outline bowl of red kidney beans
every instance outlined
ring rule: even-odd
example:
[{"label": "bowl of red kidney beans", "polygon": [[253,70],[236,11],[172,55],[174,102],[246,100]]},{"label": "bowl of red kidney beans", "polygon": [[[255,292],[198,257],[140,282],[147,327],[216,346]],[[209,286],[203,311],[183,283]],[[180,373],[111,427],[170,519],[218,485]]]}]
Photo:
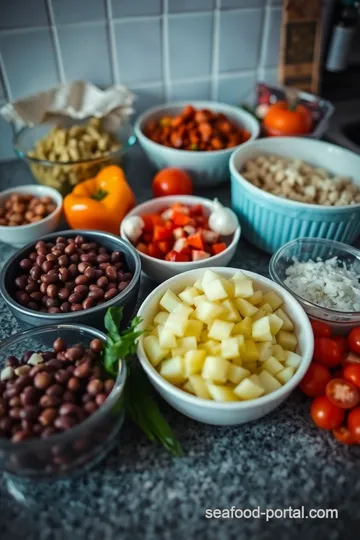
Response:
[{"label": "bowl of red kidney beans", "polygon": [[36,243],[29,244],[14,254],[3,267],[0,277],[0,291],[7,305],[22,328],[61,323],[80,323],[99,328],[104,328],[104,316],[109,306],[123,306],[122,324],[126,325],[134,310],[140,282],[141,266],[139,255],[131,245],[115,235],[98,231],[80,231],[70,230],[48,235]]},{"label": "bowl of red kidney beans", "polygon": [[123,394],[126,376],[126,363],[119,358],[119,373],[113,380],[103,368],[102,351],[106,338],[102,332],[84,325],[60,325],[35,328],[18,334],[3,341],[0,346],[0,468],[8,473],[30,478],[55,477],[66,475],[90,466],[100,460],[114,444],[124,419]]}]

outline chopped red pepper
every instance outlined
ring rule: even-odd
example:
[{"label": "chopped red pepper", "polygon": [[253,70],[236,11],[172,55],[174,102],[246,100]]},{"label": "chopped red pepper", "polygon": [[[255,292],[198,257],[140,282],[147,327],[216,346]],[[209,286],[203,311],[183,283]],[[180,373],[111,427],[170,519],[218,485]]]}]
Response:
[{"label": "chopped red pepper", "polygon": [[147,232],[152,232],[156,224],[162,224],[162,219],[160,215],[156,214],[144,214],[140,216],[143,220],[144,224],[144,231]]},{"label": "chopped red pepper", "polygon": [[192,235],[187,238],[187,241],[188,245],[199,250],[204,250],[204,246],[202,238],[200,233],[195,233],[197,234]]},{"label": "chopped red pepper", "polygon": [[148,246],[144,243],[139,242],[136,246],[136,249],[141,252],[145,254],[148,254]]},{"label": "chopped red pepper", "polygon": [[163,226],[157,225],[154,228],[153,237],[153,241],[156,242],[170,239],[172,236],[172,230]]},{"label": "chopped red pepper", "polygon": [[174,213],[172,219],[176,226],[184,226],[191,223],[191,218],[187,215],[177,211],[174,211]]},{"label": "chopped red pepper", "polygon": [[171,241],[161,241],[157,243],[159,250],[165,255],[172,249],[172,245],[173,245]]},{"label": "chopped red pepper", "polygon": [[190,260],[189,256],[183,253],[179,253],[175,251],[171,251],[166,255],[165,260],[172,262],[189,262]]},{"label": "chopped red pepper", "polygon": [[224,243],[216,243],[218,244],[213,244],[212,247],[213,254],[216,255],[220,253],[226,249],[227,247],[228,246]]},{"label": "chopped red pepper", "polygon": [[155,258],[162,258],[162,253],[157,245],[158,244],[151,243],[153,244],[149,244],[149,255]]},{"label": "chopped red pepper", "polygon": [[202,216],[204,215],[204,211],[202,206],[199,204],[195,205],[190,208],[190,214],[192,217],[197,216]]}]

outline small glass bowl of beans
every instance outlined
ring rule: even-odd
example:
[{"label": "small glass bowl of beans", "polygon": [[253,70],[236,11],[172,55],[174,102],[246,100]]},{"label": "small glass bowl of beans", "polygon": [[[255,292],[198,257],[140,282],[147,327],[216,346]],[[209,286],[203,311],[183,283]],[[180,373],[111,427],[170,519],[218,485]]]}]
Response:
[{"label": "small glass bowl of beans", "polygon": [[43,236],[55,230],[59,224],[62,212],[62,197],[55,189],[40,186],[30,185],[24,185],[2,191],[0,194],[0,241],[11,244],[15,246],[22,246]]},{"label": "small glass bowl of beans", "polygon": [[119,359],[119,374],[115,380],[105,372],[101,358],[103,348],[106,337],[102,332],[83,325],[54,325],[20,333],[2,342],[0,349],[0,437],[1,469],[11,474],[30,477],[42,477],[68,474],[84,466],[88,467],[103,457],[114,443],[124,418],[122,402],[126,373],[126,364]]}]

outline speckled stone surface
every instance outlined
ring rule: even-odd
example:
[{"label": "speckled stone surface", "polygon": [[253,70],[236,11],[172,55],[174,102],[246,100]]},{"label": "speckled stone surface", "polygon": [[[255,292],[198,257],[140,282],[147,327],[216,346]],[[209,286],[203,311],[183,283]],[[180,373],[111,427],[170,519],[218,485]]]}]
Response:
[{"label": "speckled stone surface", "polygon": [[[105,460],[88,473],[70,481],[26,486],[20,493],[2,477],[0,481],[0,539],[5,540],[31,539],[50,540],[194,539],[216,539],[247,538],[259,540],[306,539],[330,540],[359,538],[360,510],[359,448],[340,446],[327,433],[314,428],[309,417],[309,402],[296,391],[280,408],[261,420],[238,427],[214,427],[193,422],[162,403],[162,409],[184,447],[185,455],[181,458],[171,458],[161,447],[150,443],[133,425],[125,424],[116,447]],[[299,508],[304,505],[305,510],[333,508],[338,510],[339,519],[274,519],[266,523],[265,517],[244,519],[205,519],[205,509],[229,509],[232,505],[238,508]],[[140,203],[150,196],[152,170],[138,149],[133,149],[127,173]],[[232,266],[266,274],[269,257],[241,240]],[[30,182],[31,178],[24,167],[15,162],[0,166],[0,186],[2,190],[11,185]],[[16,323],[1,300],[0,305],[0,339],[18,331]],[[225,203],[229,201],[229,189],[227,185],[215,190],[207,190],[202,193],[210,197],[218,196]],[[139,302],[155,285],[143,276]],[[11,247],[0,244],[0,265],[14,252]],[[15,497],[8,492],[9,485],[14,491]]]}]

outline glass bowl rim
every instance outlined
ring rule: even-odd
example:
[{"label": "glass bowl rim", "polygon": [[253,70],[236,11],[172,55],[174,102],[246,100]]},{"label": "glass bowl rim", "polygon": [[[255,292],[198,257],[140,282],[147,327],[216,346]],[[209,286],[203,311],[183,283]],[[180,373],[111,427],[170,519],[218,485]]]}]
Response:
[{"label": "glass bowl rim", "polygon": [[19,142],[22,135],[26,132],[46,124],[41,124],[37,126],[26,126],[22,128],[14,135],[12,139],[14,150],[18,157],[33,163],[34,164],[39,164],[47,166],[71,166],[83,164],[89,164],[94,165],[94,164],[109,160],[124,153],[136,143],[137,138],[135,134],[134,127],[130,124],[130,132],[131,132],[127,138],[126,143],[122,145],[119,149],[100,156],[83,160],[71,161],[63,162],[65,161],[53,161],[46,159],[41,159],[29,156],[25,152],[19,148]]},{"label": "glass bowl rim", "polygon": [[276,266],[285,249],[293,246],[302,241],[306,241],[311,243],[320,245],[321,244],[328,247],[333,247],[341,249],[353,255],[360,261],[360,250],[345,243],[322,238],[300,237],[285,244],[278,249],[272,256],[269,263],[269,273],[272,280],[279,284],[290,293],[302,304],[307,308],[321,310],[331,315],[342,317],[348,316],[352,319],[360,319],[360,311],[341,311],[319,305],[308,300],[299,295],[289,288],[280,277],[276,269]]},{"label": "glass bowl rim", "polygon": [[[125,359],[119,358],[119,372],[114,380],[115,384],[113,389],[103,404],[97,410],[84,420],[75,426],[61,433],[55,434],[45,439],[37,438],[33,438],[17,443],[11,442],[11,440],[0,437],[0,450],[12,450],[27,451],[41,449],[52,446],[54,444],[64,443],[69,435],[79,435],[88,429],[94,421],[104,415],[114,404],[119,392],[123,393],[125,385],[127,372]],[[4,347],[7,347],[29,337],[35,337],[40,334],[52,331],[64,330],[77,331],[86,333],[94,338],[102,339],[100,340],[106,343],[107,337],[103,332],[87,325],[81,324],[53,324],[29,329],[10,336],[0,342],[0,353]]]}]

